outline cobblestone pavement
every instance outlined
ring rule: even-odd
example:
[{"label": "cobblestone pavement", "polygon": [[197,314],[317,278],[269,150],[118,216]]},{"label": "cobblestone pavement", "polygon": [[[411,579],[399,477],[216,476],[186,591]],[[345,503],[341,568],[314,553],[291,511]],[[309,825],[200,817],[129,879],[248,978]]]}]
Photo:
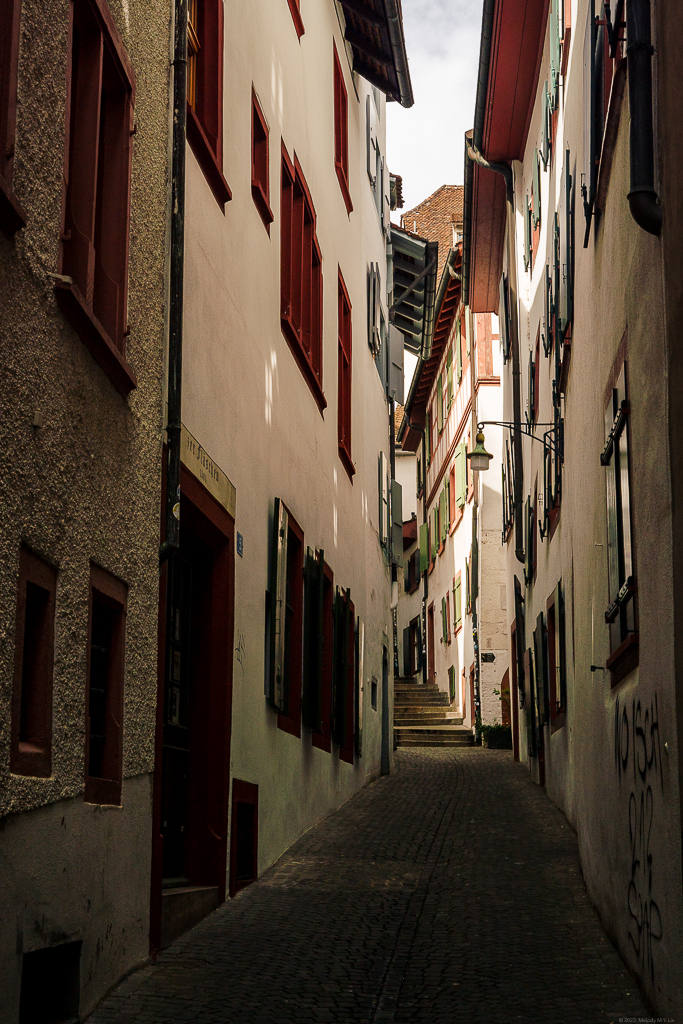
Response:
[{"label": "cobblestone pavement", "polygon": [[155,964],[135,973],[106,999],[89,1019],[91,1024],[163,1024],[182,1021],[203,1024],[505,1024],[583,1024],[649,1016],[633,982],[603,931],[586,895],[579,867],[576,837],[562,815],[507,752],[449,748],[397,751],[395,773],[369,786],[297,842],[267,873],[166,950]]}]

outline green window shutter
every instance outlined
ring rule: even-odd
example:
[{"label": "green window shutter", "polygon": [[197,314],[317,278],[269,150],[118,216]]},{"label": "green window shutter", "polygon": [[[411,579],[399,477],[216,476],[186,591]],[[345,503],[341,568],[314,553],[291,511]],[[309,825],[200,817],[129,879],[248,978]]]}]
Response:
[{"label": "green window shutter", "polygon": [[547,80],[544,84],[542,98],[542,129],[541,158],[545,169],[547,169],[548,160],[550,151],[550,139],[551,133],[549,119],[549,98]]},{"label": "green window shutter", "polygon": [[446,512],[447,508],[446,493],[446,488],[444,487],[440,495],[440,514],[441,536],[441,542],[444,543],[447,535],[447,519]]},{"label": "green window shutter", "polygon": [[403,676],[408,678],[411,674],[411,661],[410,626],[408,626],[403,628]]},{"label": "green window shutter", "polygon": [[447,509],[447,520],[448,528],[449,530],[451,525],[453,520],[454,510],[452,506],[452,500],[450,482],[450,477],[447,481],[445,486],[447,498],[446,497]]},{"label": "green window shutter", "polygon": [[538,226],[540,222],[541,211],[540,207],[541,203],[540,184],[540,171],[538,150],[535,147],[534,154],[532,187],[533,201],[533,221],[534,227]]},{"label": "green window shutter", "polygon": [[450,665],[448,670],[449,680],[449,697],[451,705],[455,699],[455,667]]},{"label": "green window shutter", "polygon": [[448,408],[450,409],[452,405],[454,396],[453,379],[453,370],[452,349],[449,349],[447,357],[447,396]]},{"label": "green window shutter", "polygon": [[459,318],[456,327],[456,373],[458,385],[460,384],[462,376],[462,341],[461,337],[462,325],[461,318]]},{"label": "green window shutter", "polygon": [[268,696],[272,705],[280,711],[286,711],[285,673],[286,633],[285,627],[286,613],[288,520],[288,512],[281,499],[276,498],[274,510],[271,573],[271,625],[270,648],[270,677],[268,681]]},{"label": "green window shutter", "polygon": [[436,509],[434,509],[432,515],[431,532],[431,562],[435,560],[438,541],[438,514]]},{"label": "green window shutter", "polygon": [[459,508],[463,508],[466,502],[467,484],[467,471],[466,448],[466,443],[462,442],[458,447],[456,454],[456,500]]},{"label": "green window shutter", "polygon": [[447,643],[448,635],[448,626],[447,615],[446,598],[442,597],[441,607],[442,625],[442,639],[444,643]]},{"label": "green window shutter", "polygon": [[427,411],[425,442],[426,440],[426,448],[427,468],[430,464],[431,460],[431,413]]},{"label": "green window shutter", "polygon": [[429,540],[429,531],[427,522],[420,525],[420,546],[419,555],[420,559],[419,563],[420,569],[420,573],[426,572],[429,564],[429,552],[428,548]]},{"label": "green window shutter", "polygon": [[461,595],[461,578],[459,574],[456,578],[454,586],[454,621],[456,629],[460,627],[462,620]]},{"label": "green window shutter", "polygon": [[443,386],[442,375],[439,375],[437,383],[437,407],[438,429],[440,434],[443,429]]}]

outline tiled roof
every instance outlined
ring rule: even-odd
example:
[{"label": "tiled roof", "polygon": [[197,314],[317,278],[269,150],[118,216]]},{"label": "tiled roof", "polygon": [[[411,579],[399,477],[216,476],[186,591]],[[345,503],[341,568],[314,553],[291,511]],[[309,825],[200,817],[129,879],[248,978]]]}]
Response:
[{"label": "tiled roof", "polygon": [[401,227],[431,241],[437,241],[439,246],[437,279],[439,281],[449,249],[454,246],[453,223],[457,226],[458,231],[462,232],[464,186],[443,185],[421,203],[411,210],[403,212],[401,216]]},{"label": "tiled roof", "polygon": [[395,439],[398,441],[399,430],[405,414],[404,406],[397,404],[395,408]]}]

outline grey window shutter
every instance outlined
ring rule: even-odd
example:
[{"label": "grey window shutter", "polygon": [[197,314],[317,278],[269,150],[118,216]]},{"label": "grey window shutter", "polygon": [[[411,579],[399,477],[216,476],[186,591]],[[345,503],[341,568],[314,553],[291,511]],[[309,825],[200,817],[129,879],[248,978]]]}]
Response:
[{"label": "grey window shutter", "polygon": [[[612,455],[606,469],[607,528],[608,554],[609,596],[611,603],[615,600],[620,588],[619,541],[619,531],[617,497],[616,461],[613,450]],[[616,389],[612,391],[613,397],[606,407],[604,419],[605,441],[607,441],[611,433],[615,416],[618,409],[618,394]]]},{"label": "grey window shutter", "polygon": [[566,689],[566,660],[565,637],[565,619],[564,600],[561,579],[557,585],[555,593],[555,621],[556,697],[561,708],[566,709],[567,698]]},{"label": "grey window shutter", "polygon": [[550,9],[549,13],[550,27],[550,56],[552,97],[553,109],[557,108],[561,65],[558,4],[559,0],[550,0]]},{"label": "grey window shutter", "polygon": [[552,346],[552,288],[550,270],[546,263],[545,270],[544,299],[543,326],[542,335],[543,347],[545,355],[549,356]]},{"label": "grey window shutter", "polygon": [[421,574],[427,571],[429,564],[429,553],[428,546],[429,538],[428,523],[424,523],[420,525],[420,574]]},{"label": "grey window shutter", "polygon": [[526,586],[530,585],[533,577],[532,554],[532,538],[530,525],[531,519],[531,504],[530,497],[527,497],[525,505],[524,523],[525,545],[525,566],[524,573]]},{"label": "grey window shutter", "polygon": [[362,757],[364,686],[364,623],[357,618],[355,632],[355,698],[354,702],[355,710],[355,744],[357,757]]},{"label": "grey window shutter", "polygon": [[372,188],[375,189],[376,185],[376,130],[373,101],[369,93],[366,98],[366,138],[367,160],[367,172]]},{"label": "grey window shutter", "polygon": [[520,708],[525,706],[525,678],[524,665],[525,631],[524,602],[522,588],[518,578],[515,574],[514,579],[515,619],[515,635],[517,670],[519,702]]},{"label": "grey window shutter", "polygon": [[348,588],[344,594],[338,587],[335,602],[335,655],[333,681],[332,721],[332,738],[340,747],[344,743],[346,727],[346,698],[348,683],[348,658],[350,619],[350,592]]},{"label": "grey window shutter", "polygon": [[550,121],[550,109],[548,87],[547,80],[544,84],[542,98],[542,132],[541,157],[545,170],[547,167],[550,151],[551,128]]},{"label": "grey window shutter", "polygon": [[396,480],[391,479],[391,539],[392,559],[394,564],[402,567],[403,561],[403,527],[402,504],[402,486]]},{"label": "grey window shutter", "polygon": [[400,405],[404,405],[404,335],[391,324],[389,330],[390,364],[389,397]]},{"label": "grey window shutter", "polygon": [[542,611],[537,618],[537,624],[534,633],[534,650],[536,670],[536,677],[538,700],[539,723],[542,727],[549,722],[549,681],[547,667],[547,635]]},{"label": "grey window shutter", "polygon": [[586,191],[583,204],[586,223],[584,238],[584,248],[588,243],[596,191],[598,163],[596,157],[595,93],[594,72],[594,59],[596,35],[595,16],[591,5],[589,3],[586,28],[584,39],[583,62],[583,168]]},{"label": "grey window shutter", "polygon": [[455,579],[454,590],[454,621],[456,629],[460,627],[462,619],[461,594],[461,578],[459,574]]},{"label": "grey window shutter", "polygon": [[439,434],[443,431],[443,384],[442,375],[440,374],[437,381],[437,408],[438,426]]},{"label": "grey window shutter", "polygon": [[561,187],[559,215],[560,219],[560,307],[561,335],[563,339],[567,328],[573,317],[572,243],[572,181],[570,157],[570,150],[566,148]]},{"label": "grey window shutter", "polygon": [[428,410],[426,418],[426,432],[425,437],[426,447],[427,467],[429,467],[431,460],[431,412]]},{"label": "grey window shutter", "polygon": [[541,217],[540,171],[538,150],[535,148],[534,152],[533,165],[532,191],[533,197],[533,221],[534,227],[539,225]]},{"label": "grey window shutter", "polygon": [[271,619],[271,677],[269,698],[273,706],[281,711],[285,711],[286,699],[285,687],[286,617],[287,564],[288,512],[282,500],[276,497],[274,510],[271,575],[271,598],[272,602]]},{"label": "grey window shutter", "polygon": [[387,472],[387,461],[384,452],[380,452],[378,463],[379,463],[378,470],[379,479],[378,483],[379,499],[379,531],[378,529],[380,543],[383,547],[387,545],[388,537],[388,495]]},{"label": "grey window shutter", "polygon": [[447,643],[448,637],[447,605],[445,597],[442,597],[441,607],[442,621],[442,639],[444,644]]},{"label": "grey window shutter", "polygon": [[528,378],[528,419],[532,425],[535,421],[535,364],[532,351],[529,355]]}]

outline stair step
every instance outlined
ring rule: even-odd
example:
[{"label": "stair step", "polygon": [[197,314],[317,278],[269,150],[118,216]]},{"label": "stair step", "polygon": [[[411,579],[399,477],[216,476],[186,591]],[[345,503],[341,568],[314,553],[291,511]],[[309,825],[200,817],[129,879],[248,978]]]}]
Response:
[{"label": "stair step", "polygon": [[456,739],[397,739],[397,747],[436,747],[440,748],[447,747],[470,747],[474,745],[473,737],[469,741],[465,738],[460,738]]},{"label": "stair step", "polygon": [[463,718],[459,717],[448,718],[433,716],[424,716],[420,717],[414,716],[395,716],[394,721],[395,727],[399,726],[403,727],[408,726],[417,726],[434,724],[443,725],[462,725]]}]

